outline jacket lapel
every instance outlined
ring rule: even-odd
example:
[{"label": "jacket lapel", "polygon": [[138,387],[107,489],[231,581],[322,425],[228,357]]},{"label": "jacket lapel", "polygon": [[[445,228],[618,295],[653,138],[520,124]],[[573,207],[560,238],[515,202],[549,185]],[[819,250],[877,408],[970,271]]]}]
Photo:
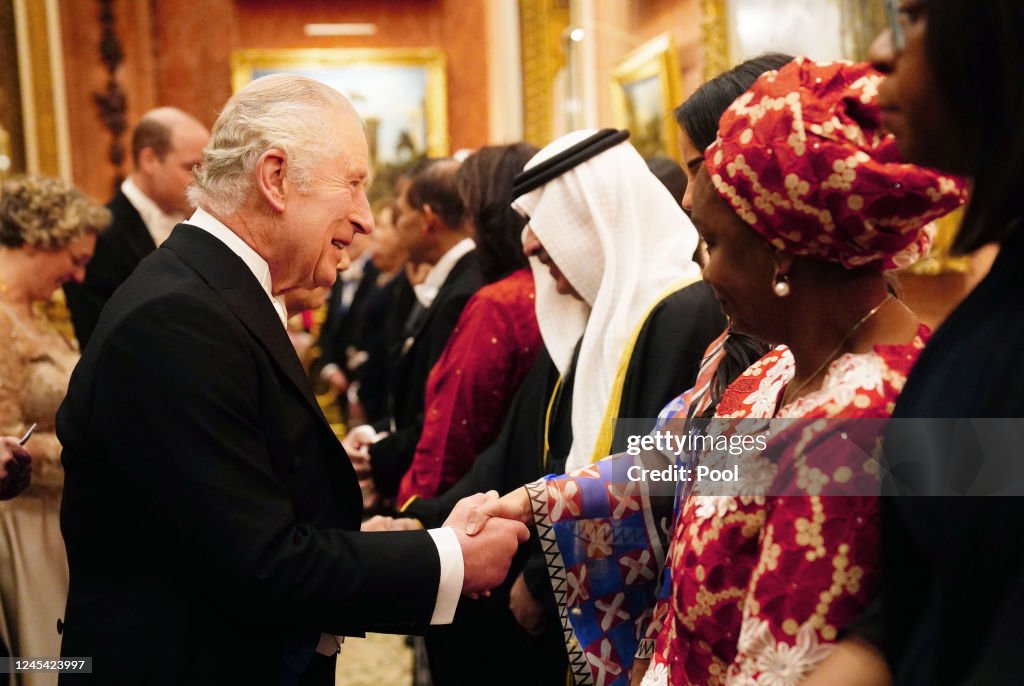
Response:
[{"label": "jacket lapel", "polygon": [[245,263],[223,243],[202,229],[186,224],[178,224],[164,245],[175,252],[199,274],[224,301],[235,315],[268,352],[275,363],[328,428],[330,428],[312,392],[310,383],[281,322],[265,291]]},{"label": "jacket lapel", "polygon": [[122,224],[124,230],[122,235],[129,249],[137,260],[141,260],[156,249],[155,243],[139,213],[120,189],[110,204],[111,209],[125,219]]},{"label": "jacket lapel", "polygon": [[470,263],[476,259],[474,250],[467,253],[454,265],[435,297],[430,307],[426,309],[412,325],[408,337],[414,340],[420,336],[437,310],[435,306],[444,299],[457,282],[463,271],[469,268]]}]

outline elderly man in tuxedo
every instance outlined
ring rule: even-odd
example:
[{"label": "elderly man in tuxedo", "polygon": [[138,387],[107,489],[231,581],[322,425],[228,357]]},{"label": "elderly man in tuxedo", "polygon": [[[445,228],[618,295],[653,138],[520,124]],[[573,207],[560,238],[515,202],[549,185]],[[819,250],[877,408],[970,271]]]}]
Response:
[{"label": "elderly man in tuxedo", "polygon": [[360,533],[361,499],[353,469],[318,407],[285,332],[284,294],[293,289],[332,285],[345,247],[356,233],[370,233],[374,225],[365,193],[369,172],[368,146],[358,117],[348,100],[332,89],[300,76],[275,75],[254,81],[230,100],[216,123],[190,193],[198,209],[161,247],[143,261],[105,307],[57,417],[66,477],[62,515],[71,579],[63,630],[63,655],[93,657],[91,676],[62,675],[62,683],[125,684],[332,684],[338,637],[372,631],[411,633],[451,620],[460,594],[482,592],[502,582],[525,527],[497,520],[481,537],[466,537],[463,524],[470,508],[494,495],[468,497],[441,528],[429,531]]}]

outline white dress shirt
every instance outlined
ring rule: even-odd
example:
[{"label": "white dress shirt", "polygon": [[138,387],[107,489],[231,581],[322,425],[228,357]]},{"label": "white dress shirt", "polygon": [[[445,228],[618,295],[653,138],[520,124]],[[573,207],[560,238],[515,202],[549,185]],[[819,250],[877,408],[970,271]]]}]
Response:
[{"label": "white dress shirt", "polygon": [[167,214],[151,199],[140,190],[130,177],[122,181],[121,190],[139,214],[157,248],[167,239],[175,226],[185,220],[184,214]]},{"label": "white dress shirt", "polygon": [[[430,624],[448,624],[452,622],[461,593],[464,579],[464,562],[460,545],[454,530],[448,527],[428,530],[437,549],[440,561],[440,583]],[[274,297],[268,263],[227,226],[199,207],[187,222],[209,233],[227,246],[247,265],[261,285],[282,322],[282,326],[286,326],[287,314],[283,296]]]},{"label": "white dress shirt", "polygon": [[417,299],[424,308],[429,308],[452,270],[460,259],[475,248],[475,243],[472,238],[467,237],[463,239],[448,250],[430,270],[423,282],[414,286],[414,291]]}]

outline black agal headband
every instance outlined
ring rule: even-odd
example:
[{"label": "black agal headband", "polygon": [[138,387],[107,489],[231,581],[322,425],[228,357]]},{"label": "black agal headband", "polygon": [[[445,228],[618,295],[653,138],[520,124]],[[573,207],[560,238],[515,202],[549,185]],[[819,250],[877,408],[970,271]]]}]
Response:
[{"label": "black agal headband", "polygon": [[570,147],[560,153],[530,169],[522,172],[513,179],[512,199],[517,198],[545,184],[602,152],[628,139],[629,131],[606,128]]}]

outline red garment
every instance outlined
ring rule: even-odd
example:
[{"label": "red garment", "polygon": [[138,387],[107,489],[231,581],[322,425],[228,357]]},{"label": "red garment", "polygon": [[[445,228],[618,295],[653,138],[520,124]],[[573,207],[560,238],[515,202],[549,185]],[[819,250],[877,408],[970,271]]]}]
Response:
[{"label": "red garment", "polygon": [[721,116],[718,139],[705,151],[707,170],[718,192],[752,229],[784,252],[841,263],[848,268],[890,269],[907,266],[927,251],[930,240],[920,227],[962,205],[966,192],[962,180],[902,162],[894,137],[882,129],[877,94],[882,75],[866,64],[834,63],[818,64],[802,57],[778,70],[765,73]]},{"label": "red garment", "polygon": [[[802,422],[786,441],[781,433],[768,443],[778,466],[765,459],[770,492],[801,492],[803,496],[701,496],[696,487],[683,506],[668,556],[672,571],[672,594],[659,605],[657,615],[665,617],[643,686],[697,684],[796,686],[831,650],[839,630],[863,611],[877,588],[880,569],[879,501],[875,496],[818,496],[830,479],[861,492],[872,492],[879,466],[842,433],[818,430],[813,422]],[[877,346],[872,354],[845,355],[832,363],[821,389],[782,407],[776,417],[805,418],[887,418],[911,368],[930,333],[924,326],[909,345]],[[793,358],[782,346],[769,352],[729,386],[718,407],[717,417],[770,418],[793,372]]]},{"label": "red garment", "polygon": [[441,356],[429,375],[426,388],[424,427],[410,468],[401,481],[398,502],[405,503],[413,496],[432,497],[444,492],[466,474],[478,454],[494,441],[502,425],[512,398],[543,345],[535,313],[534,283],[530,269],[522,269],[479,290],[468,302]]}]

